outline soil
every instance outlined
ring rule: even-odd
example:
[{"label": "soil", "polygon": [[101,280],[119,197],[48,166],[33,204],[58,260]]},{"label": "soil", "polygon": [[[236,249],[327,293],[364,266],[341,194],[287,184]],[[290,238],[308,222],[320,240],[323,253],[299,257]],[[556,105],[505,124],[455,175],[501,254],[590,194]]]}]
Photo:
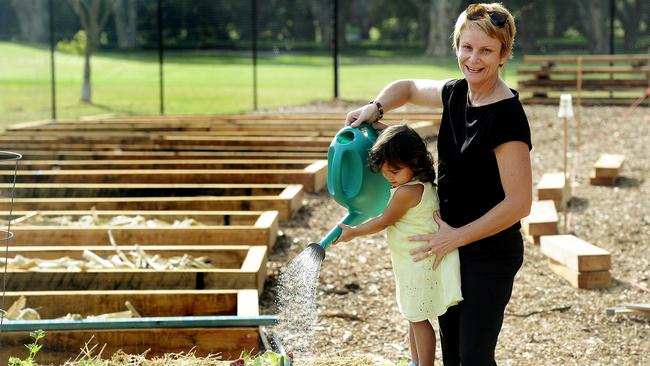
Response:
[{"label": "soil", "polygon": [[[650,319],[639,315],[606,315],[606,308],[634,303],[650,303],[650,122],[647,107],[629,111],[623,107],[582,107],[579,127],[575,118],[569,120],[570,166],[576,161],[574,191],[570,202],[567,232],[609,251],[612,257],[612,286],[605,289],[577,289],[551,271],[538,245],[527,240],[525,261],[517,276],[496,351],[497,363],[504,365],[650,365]],[[320,356],[327,355],[333,359],[355,355],[365,355],[397,361],[408,358],[407,323],[397,312],[391,263],[383,234],[377,234],[330,248],[322,265],[316,298],[318,313],[313,353]],[[292,220],[281,225],[280,239],[270,254],[268,279],[262,298],[262,313],[276,313],[277,279],[289,262],[311,242],[318,241],[346,212],[324,192],[305,195],[302,207]],[[563,171],[563,120],[557,117],[557,106],[526,106],[534,145],[531,157],[533,168],[533,185],[537,184],[544,173]],[[590,171],[601,153],[624,154],[626,159],[615,187],[589,185]],[[363,103],[336,101],[276,109],[283,112],[341,112],[342,121],[346,112]],[[435,136],[427,145],[435,153]],[[441,364],[439,344],[436,361]],[[302,364],[298,354],[295,365]]]}]

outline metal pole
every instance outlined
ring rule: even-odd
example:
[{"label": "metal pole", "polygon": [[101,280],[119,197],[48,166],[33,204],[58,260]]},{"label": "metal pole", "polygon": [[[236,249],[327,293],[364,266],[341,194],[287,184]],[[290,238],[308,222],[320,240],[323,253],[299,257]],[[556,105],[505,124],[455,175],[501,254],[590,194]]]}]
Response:
[{"label": "metal pole", "polygon": [[56,89],[55,66],[55,56],[54,52],[55,50],[54,39],[55,41],[54,32],[54,19],[53,0],[49,0],[49,22],[50,44],[50,49],[51,83],[51,116],[52,120],[57,120],[56,101]]},{"label": "metal pole", "polygon": [[615,6],[615,2],[614,0],[610,0],[610,20],[609,24],[610,38],[609,43],[610,41],[610,54],[615,54],[615,48],[614,50],[615,43],[614,34],[614,30],[615,12],[616,14]]},{"label": "metal pole", "polygon": [[252,0],[251,9],[251,23],[252,53],[253,75],[253,109],[257,111],[258,105],[258,101],[257,78],[257,0]]},{"label": "metal pole", "polygon": [[162,12],[163,0],[158,0],[157,5],[157,12],[158,34],[158,39],[159,73],[159,103],[160,101],[159,111],[160,115],[164,115],[164,72],[163,70],[164,60],[163,27],[162,23],[163,19]]},{"label": "metal pole", "polygon": [[338,45],[339,47],[338,37],[338,33],[339,29],[338,24],[338,0],[333,0],[333,15],[332,13],[333,21],[333,57],[334,79],[334,97],[336,100],[339,96],[339,77],[338,73],[339,65],[339,52]]}]

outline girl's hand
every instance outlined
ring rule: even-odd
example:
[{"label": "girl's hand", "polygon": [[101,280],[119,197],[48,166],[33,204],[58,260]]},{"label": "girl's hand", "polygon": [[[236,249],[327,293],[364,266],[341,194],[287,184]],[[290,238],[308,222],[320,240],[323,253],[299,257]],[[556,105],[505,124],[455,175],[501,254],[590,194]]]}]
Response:
[{"label": "girl's hand", "polygon": [[356,237],[357,236],[353,233],[354,229],[354,228],[344,224],[338,224],[337,226],[342,229],[341,235],[331,244],[335,245],[341,242],[346,242]]},{"label": "girl's hand", "polygon": [[454,228],[450,226],[440,218],[438,210],[432,215],[439,227],[439,229],[436,233],[421,235],[417,235],[409,237],[409,240],[414,241],[427,241],[427,243],[421,246],[414,248],[410,252],[415,262],[420,261],[434,255],[435,257],[433,268],[436,269],[446,254],[461,246],[457,241]]}]

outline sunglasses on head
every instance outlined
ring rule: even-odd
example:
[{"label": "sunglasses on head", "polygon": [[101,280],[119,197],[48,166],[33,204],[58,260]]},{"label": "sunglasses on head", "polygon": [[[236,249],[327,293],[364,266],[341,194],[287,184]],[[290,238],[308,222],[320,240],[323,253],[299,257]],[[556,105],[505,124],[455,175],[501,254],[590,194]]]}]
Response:
[{"label": "sunglasses on head", "polygon": [[488,15],[492,24],[497,27],[502,28],[504,27],[507,21],[508,17],[506,13],[491,10],[487,10],[483,5],[479,4],[470,4],[466,11],[466,15],[467,19],[472,21],[480,19]]}]

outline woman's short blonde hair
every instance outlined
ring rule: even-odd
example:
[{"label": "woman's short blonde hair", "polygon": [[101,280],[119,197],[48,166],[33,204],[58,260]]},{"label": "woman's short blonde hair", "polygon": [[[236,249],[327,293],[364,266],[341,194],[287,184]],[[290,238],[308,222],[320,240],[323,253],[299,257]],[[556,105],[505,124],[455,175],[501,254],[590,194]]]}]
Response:
[{"label": "woman's short blonde hair", "polygon": [[[458,53],[460,38],[462,32],[466,29],[471,27],[476,29],[480,29],[490,37],[499,40],[502,46],[500,52],[501,56],[511,53],[513,48],[516,31],[514,19],[512,15],[504,6],[499,3],[482,3],[478,4],[473,4],[460,14],[456,22],[453,35],[453,44],[454,50]],[[479,14],[482,6],[484,14],[475,19],[468,19],[468,10],[479,10]],[[495,19],[499,16],[504,17],[504,22],[495,24]]]}]

